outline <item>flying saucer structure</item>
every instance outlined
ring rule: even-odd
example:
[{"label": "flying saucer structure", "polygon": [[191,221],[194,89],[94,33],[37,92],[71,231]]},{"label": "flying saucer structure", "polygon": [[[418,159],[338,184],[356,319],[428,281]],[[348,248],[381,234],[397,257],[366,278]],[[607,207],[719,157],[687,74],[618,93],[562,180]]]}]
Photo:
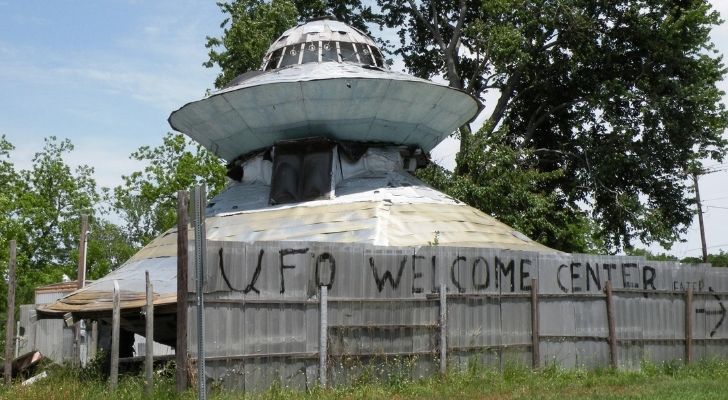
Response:
[{"label": "flying saucer structure", "polygon": [[[241,75],[221,90],[184,106],[170,115],[169,123],[228,162],[229,185],[206,205],[207,240],[252,243],[266,241],[295,241],[366,244],[376,246],[426,246],[435,240],[441,246],[452,246],[520,250],[555,254],[559,252],[540,244],[486,214],[427,186],[411,173],[428,162],[428,152],[453,131],[475,118],[481,107],[477,99],[457,89],[389,70],[374,42],[360,31],[332,19],[321,19],[302,24],[285,32],[269,49],[259,70]],[[109,313],[114,279],[119,282],[122,293],[122,308],[130,312],[144,305],[144,271],[149,271],[155,290],[157,310],[173,319],[176,300],[176,252],[177,232],[176,227],[159,236],[109,275],[38,311],[59,316],[69,312],[95,318]],[[154,337],[164,343],[174,344],[174,324],[162,322]],[[143,319],[127,318],[127,329],[143,331]]]},{"label": "flying saucer structure", "polygon": [[187,104],[170,115],[169,123],[175,130],[183,132],[225,160],[230,161],[241,155],[255,150],[268,148],[278,141],[322,135],[333,140],[417,146],[427,153],[456,129],[475,118],[481,104],[473,97],[459,90],[409,75],[390,71],[374,41],[354,28],[335,20],[321,19],[300,25],[285,32],[267,51],[260,70],[241,75],[223,89],[204,99]]}]

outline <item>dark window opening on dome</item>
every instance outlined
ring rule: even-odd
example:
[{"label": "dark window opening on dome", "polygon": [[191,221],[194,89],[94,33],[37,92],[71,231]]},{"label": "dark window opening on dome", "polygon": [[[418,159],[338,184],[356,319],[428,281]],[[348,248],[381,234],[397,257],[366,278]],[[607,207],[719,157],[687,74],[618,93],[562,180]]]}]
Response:
[{"label": "dark window opening on dome", "polygon": [[313,141],[309,139],[276,144],[274,151],[270,196],[270,205],[283,204],[330,198],[332,191],[332,181],[333,143],[326,140],[317,139]]},{"label": "dark window opening on dome", "polygon": [[339,51],[342,62],[353,62],[358,63],[359,61],[357,57],[356,50],[353,43],[347,42],[339,42]]},{"label": "dark window opening on dome", "polygon": [[321,48],[321,62],[328,62],[332,61],[337,62],[339,61],[338,56],[336,49],[336,44],[332,42],[323,42]]},{"label": "dark window opening on dome", "polygon": [[302,63],[306,63],[317,62],[319,61],[319,49],[318,42],[309,42],[305,43],[303,53]]},{"label": "dark window opening on dome", "polygon": [[358,53],[360,61],[363,64],[371,65],[374,64],[373,58],[370,49],[368,45],[361,45],[361,44],[357,47],[359,47],[359,51]]},{"label": "dark window opening on dome", "polygon": [[292,46],[288,46],[283,49],[284,53],[279,67],[284,67],[286,66],[298,64],[300,45],[294,45]]},{"label": "dark window opening on dome", "polygon": [[378,50],[374,50],[374,58],[376,62],[376,65],[380,67],[385,68],[385,62],[383,57],[380,51]]},{"label": "dark window opening on dome", "polygon": [[281,60],[281,56],[284,50],[285,49],[279,49],[274,51],[271,55],[271,57],[266,66],[265,70],[270,70],[278,68],[278,64],[279,64]]}]

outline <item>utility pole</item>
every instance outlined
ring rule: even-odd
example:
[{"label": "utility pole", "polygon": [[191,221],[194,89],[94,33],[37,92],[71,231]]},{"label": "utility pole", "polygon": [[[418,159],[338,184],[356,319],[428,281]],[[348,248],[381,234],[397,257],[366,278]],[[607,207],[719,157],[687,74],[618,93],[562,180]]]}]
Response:
[{"label": "utility pole", "polygon": [[702,207],[699,190],[698,179],[698,174],[693,172],[693,180],[696,197],[699,225],[702,247],[703,262],[708,263],[708,257],[704,226]]}]

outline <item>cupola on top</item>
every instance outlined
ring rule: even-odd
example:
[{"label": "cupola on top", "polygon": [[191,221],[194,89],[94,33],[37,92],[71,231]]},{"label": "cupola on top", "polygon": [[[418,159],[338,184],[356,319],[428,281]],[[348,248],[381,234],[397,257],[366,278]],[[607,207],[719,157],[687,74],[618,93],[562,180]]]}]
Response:
[{"label": "cupola on top", "polygon": [[283,33],[269,48],[265,55],[261,69],[268,71],[292,65],[317,62],[339,62],[368,65],[383,68],[387,68],[381,52],[373,40],[365,34],[353,27],[329,17],[322,17],[297,26]]}]

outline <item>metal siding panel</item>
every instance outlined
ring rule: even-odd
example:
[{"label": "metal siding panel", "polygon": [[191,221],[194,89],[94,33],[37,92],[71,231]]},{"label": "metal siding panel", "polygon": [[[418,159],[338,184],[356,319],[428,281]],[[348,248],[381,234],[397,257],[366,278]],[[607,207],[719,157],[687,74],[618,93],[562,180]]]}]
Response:
[{"label": "metal siding panel", "polygon": [[[236,256],[245,258],[245,273],[236,278],[242,284],[250,278],[259,249],[265,250],[259,284],[261,295],[219,292],[206,294],[208,355],[235,356],[256,354],[261,357],[246,360],[214,361],[207,377],[223,377],[225,387],[244,387],[249,390],[266,388],[274,379],[300,389],[316,380],[316,359],[273,356],[282,353],[315,354],[318,350],[318,308],[315,276],[316,260],[320,254],[329,253],[335,260],[336,278],[329,296],[331,381],[337,383],[350,381],[370,362],[379,363],[386,354],[436,352],[439,339],[439,301],[433,298],[433,281],[446,283],[448,290],[448,338],[451,367],[462,366],[471,360],[502,366],[507,362],[528,363],[530,338],[530,298],[511,296],[510,276],[495,271],[497,256],[507,269],[510,261],[514,259],[514,293],[528,294],[526,287],[521,290],[520,259],[532,259],[532,269],[527,273],[540,279],[540,320],[542,340],[540,346],[544,364],[555,362],[564,367],[598,367],[608,364],[606,305],[595,281],[586,291],[593,297],[563,296],[577,287],[587,288],[581,274],[587,262],[603,265],[616,263],[616,280],[624,283],[622,263],[637,263],[638,267],[628,267],[627,282],[631,282],[633,270],[643,271],[644,261],[621,257],[601,256],[538,255],[528,252],[434,246],[417,248],[403,247],[293,243],[254,243]],[[620,366],[638,369],[642,360],[667,361],[681,358],[684,350],[684,298],[683,294],[623,292],[617,288],[614,296]],[[654,283],[659,288],[704,280],[708,269],[675,265],[661,267]],[[708,339],[720,316],[693,312],[695,339]],[[421,376],[437,370],[436,357],[422,354],[406,374]],[[285,263],[296,267],[284,270],[286,293],[280,293],[280,248],[308,248],[308,253],[286,256]],[[696,340],[695,359],[726,352],[715,342]],[[720,309],[713,295],[696,293],[693,302],[696,309]],[[473,264],[480,257],[488,262],[491,284],[484,288],[475,286],[486,281],[480,265],[473,280]],[[369,261],[371,256],[381,281],[387,270],[391,275],[379,291]],[[190,351],[194,353],[194,308],[190,308]],[[343,355],[371,355],[352,364]],[[579,276],[573,277],[571,262],[582,263]],[[332,266],[322,264],[319,271],[328,277]],[[599,284],[603,285],[607,270],[602,269]],[[387,363],[381,373],[397,366]],[[231,303],[214,303],[221,299],[238,301]],[[422,287],[422,293],[415,293],[412,287]],[[210,286],[220,284],[210,277]],[[725,335],[719,328],[713,336]],[[415,280],[414,272],[423,274]],[[495,289],[496,275],[500,284]]]}]

